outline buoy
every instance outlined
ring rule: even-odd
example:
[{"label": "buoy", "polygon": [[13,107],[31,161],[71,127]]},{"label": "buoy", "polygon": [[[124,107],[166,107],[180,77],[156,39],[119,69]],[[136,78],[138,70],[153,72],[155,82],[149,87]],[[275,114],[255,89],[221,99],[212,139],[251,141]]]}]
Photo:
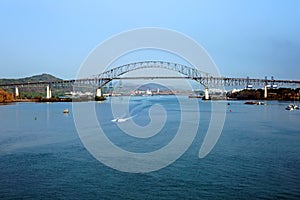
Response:
[{"label": "buoy", "polygon": [[231,112],[232,112],[231,108],[230,111]]}]

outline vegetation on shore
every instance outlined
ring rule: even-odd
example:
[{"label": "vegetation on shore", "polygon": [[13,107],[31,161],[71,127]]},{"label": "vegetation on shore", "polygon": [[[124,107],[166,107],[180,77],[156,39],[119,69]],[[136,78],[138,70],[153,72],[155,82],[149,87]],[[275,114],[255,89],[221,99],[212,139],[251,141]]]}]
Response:
[{"label": "vegetation on shore", "polygon": [[[36,75],[29,77],[14,79],[0,79],[0,85],[3,84],[18,84],[22,83],[39,82],[54,82],[63,80],[52,75],[44,73],[40,75]],[[22,99],[32,99],[37,98],[39,99],[46,96],[46,90],[45,85],[37,85],[33,86],[29,86],[31,87],[23,86],[18,87],[20,96],[17,98]],[[63,88],[53,87],[51,88],[52,92],[52,95],[56,97],[63,96],[64,96],[65,92],[66,92],[72,91],[73,88],[69,86],[70,87],[67,86]],[[14,93],[14,87],[11,87],[6,89],[9,93]]]},{"label": "vegetation on shore", "polygon": [[44,98],[38,97],[40,98],[33,98],[37,101],[35,102],[72,102],[72,98],[62,98],[54,97],[47,99],[48,98]]},{"label": "vegetation on shore", "polygon": [[[38,97],[32,98],[15,98],[15,96],[11,93],[0,88],[0,103],[4,103],[21,102],[47,102],[43,99],[45,98]],[[55,100],[51,98],[50,100],[54,101]],[[57,101],[59,100],[55,98],[56,102]]]},{"label": "vegetation on shore", "polygon": [[[299,96],[300,94],[299,92],[300,88],[295,89],[287,88],[280,88],[276,89],[268,89],[268,95],[267,100],[285,100],[289,101],[294,100],[299,100]],[[247,89],[232,93],[228,93],[227,96],[228,98],[240,100],[264,100],[264,90],[260,89]]]},{"label": "vegetation on shore", "polygon": [[10,93],[2,89],[0,89],[0,103],[9,103],[14,101],[14,96]]}]

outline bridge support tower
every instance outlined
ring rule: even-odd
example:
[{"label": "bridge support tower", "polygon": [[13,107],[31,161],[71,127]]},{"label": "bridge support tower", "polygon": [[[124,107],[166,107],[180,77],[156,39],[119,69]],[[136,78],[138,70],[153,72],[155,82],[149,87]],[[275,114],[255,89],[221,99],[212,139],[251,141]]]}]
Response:
[{"label": "bridge support tower", "polygon": [[101,88],[97,88],[96,93],[96,97],[101,97],[102,95],[102,93]]},{"label": "bridge support tower", "polygon": [[207,85],[205,88],[205,100],[209,100],[209,89]]},{"label": "bridge support tower", "polygon": [[265,84],[264,87],[264,97],[266,100],[268,95],[267,92],[267,84]]},{"label": "bridge support tower", "polygon": [[96,101],[102,101],[106,99],[102,94],[102,88],[100,87],[96,89],[96,93],[95,98]]},{"label": "bridge support tower", "polygon": [[267,86],[268,88],[267,76],[265,76],[264,90],[264,98],[267,99]]},{"label": "bridge support tower", "polygon": [[17,86],[15,88],[15,97],[19,97],[19,90]]},{"label": "bridge support tower", "polygon": [[53,96],[52,95],[51,89],[49,85],[47,85],[46,90],[46,98],[49,99]]}]

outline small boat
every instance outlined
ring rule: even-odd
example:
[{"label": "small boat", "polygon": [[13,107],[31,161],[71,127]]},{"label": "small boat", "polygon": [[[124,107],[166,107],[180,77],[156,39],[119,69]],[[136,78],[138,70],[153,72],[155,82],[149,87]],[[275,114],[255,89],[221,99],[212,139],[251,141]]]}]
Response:
[{"label": "small boat", "polygon": [[245,104],[252,105],[265,105],[265,103],[260,101],[254,102],[256,101],[248,101],[250,102],[245,102]]},{"label": "small boat", "polygon": [[130,118],[121,118],[117,117],[117,118],[110,121],[118,123],[120,122],[124,122],[128,120]]},{"label": "small boat", "polygon": [[243,103],[245,104],[252,105],[256,104],[256,102],[250,101],[248,102]]},{"label": "small boat", "polygon": [[285,109],[290,111],[294,110],[294,107],[290,105],[285,108]]},{"label": "small boat", "polygon": [[68,111],[70,110],[66,109],[62,112],[65,113],[66,113],[66,114],[70,112]]},{"label": "small boat", "polygon": [[265,103],[263,102],[258,101],[260,102],[256,102],[256,105],[265,105]]},{"label": "small boat", "polygon": [[134,116],[132,116],[125,118],[120,118],[118,117],[110,121],[118,123],[121,122],[125,122],[132,118],[136,116],[135,114]]},{"label": "small boat", "polygon": [[298,106],[295,104],[290,104],[284,109],[289,110],[291,111],[296,109],[299,110],[299,106]]}]

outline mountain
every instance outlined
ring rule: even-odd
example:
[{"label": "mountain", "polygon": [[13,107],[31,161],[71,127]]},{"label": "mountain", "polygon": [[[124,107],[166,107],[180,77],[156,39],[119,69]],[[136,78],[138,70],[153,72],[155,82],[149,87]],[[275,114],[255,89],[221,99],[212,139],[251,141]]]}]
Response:
[{"label": "mountain", "polygon": [[[10,79],[4,78],[6,79],[0,79],[0,85],[3,84],[21,83],[36,82],[50,82],[61,81],[62,79],[56,77],[45,73],[40,75],[36,75],[29,77],[14,79]],[[21,86],[17,89],[19,89],[19,94],[20,94],[19,98],[28,98],[45,97],[46,93],[46,89],[44,85],[38,85],[34,87],[25,87]],[[52,96],[59,96],[64,95],[65,91],[63,90],[70,91],[73,89],[69,87],[64,87],[66,88],[52,88]],[[5,88],[6,92],[13,94],[14,92],[14,87],[7,87],[9,88]],[[0,95],[9,97],[8,96],[7,94]],[[3,101],[7,102],[9,100],[4,100],[3,96]]]},{"label": "mountain", "polygon": [[143,85],[138,88],[137,90],[149,90],[147,89],[151,90],[155,90],[159,89],[161,91],[166,91],[171,90],[165,86],[155,83],[149,83],[144,85]]},{"label": "mountain", "polygon": [[43,73],[45,74],[37,75],[36,75],[29,77],[14,79],[0,79],[0,84],[4,84],[17,83],[36,82],[45,81],[45,82],[50,81],[48,82],[57,81],[63,80],[61,79],[56,77],[49,74]]}]

